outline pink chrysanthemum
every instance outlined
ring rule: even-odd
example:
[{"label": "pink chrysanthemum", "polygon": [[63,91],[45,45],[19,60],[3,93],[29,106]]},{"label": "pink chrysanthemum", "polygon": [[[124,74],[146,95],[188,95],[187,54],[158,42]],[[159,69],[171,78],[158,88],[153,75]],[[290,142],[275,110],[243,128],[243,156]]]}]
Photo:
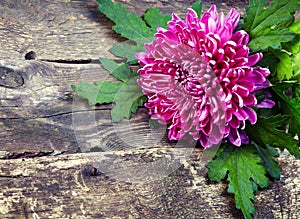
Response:
[{"label": "pink chrysanthemum", "polygon": [[[148,97],[148,101],[145,105],[148,109],[152,119],[156,119],[162,124],[168,124],[169,131],[168,135],[171,140],[178,140],[188,135],[199,141],[205,148],[218,143],[224,138],[228,138],[234,145],[239,146],[247,140],[243,130],[245,126],[245,121],[249,120],[251,124],[256,123],[257,117],[255,111],[250,107],[258,106],[255,93],[271,84],[265,79],[270,73],[268,69],[253,66],[262,58],[261,52],[250,56],[247,45],[249,38],[248,34],[243,30],[233,33],[241,15],[233,8],[225,18],[223,12],[219,17],[214,4],[199,20],[194,10],[188,9],[185,22],[173,13],[172,19],[168,24],[168,29],[159,28],[154,41],[149,44],[145,44],[146,52],[138,53],[137,57],[142,68],[137,72],[141,76],[138,82],[144,92]],[[273,102],[264,101],[259,107],[272,107]]]}]

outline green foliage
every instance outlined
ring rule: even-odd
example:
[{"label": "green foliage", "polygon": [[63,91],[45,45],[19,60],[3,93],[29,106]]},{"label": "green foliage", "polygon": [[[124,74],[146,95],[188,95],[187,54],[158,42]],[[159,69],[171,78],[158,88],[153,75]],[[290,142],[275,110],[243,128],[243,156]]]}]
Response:
[{"label": "green foliage", "polygon": [[290,56],[287,52],[283,51],[277,51],[279,50],[273,52],[273,53],[279,60],[278,64],[276,66],[274,73],[277,74],[277,77],[279,81],[286,79],[288,80],[292,78],[293,72],[292,61]]},{"label": "green foliage", "polygon": [[120,34],[124,37],[135,42],[139,45],[143,45],[145,43],[152,41],[157,28],[159,26],[165,27],[167,23],[170,19],[170,15],[162,15],[158,9],[149,9],[144,16],[145,18],[145,22],[142,18],[131,12],[128,12],[124,6],[118,2],[114,3],[110,0],[98,0],[99,5],[97,9],[103,13],[111,20],[116,24],[113,28],[113,30]]},{"label": "green foliage", "polygon": [[126,82],[132,77],[132,73],[129,67],[126,63],[121,63],[119,64],[112,60],[104,58],[100,58],[100,61],[103,67],[107,70],[116,78],[121,81]]},{"label": "green foliage", "polygon": [[142,104],[146,101],[146,97],[143,93],[140,86],[137,83],[137,74],[135,71],[131,71],[129,67],[126,63],[121,63],[119,64],[111,60],[104,58],[99,58],[104,68],[117,79],[121,82],[97,81],[92,84],[83,82],[79,82],[78,85],[71,85],[72,89],[82,98],[88,99],[90,105],[100,104],[107,103],[116,103],[112,110],[112,122],[119,122],[123,118],[131,118],[131,113],[135,113],[138,107],[144,105]]},{"label": "green foliage", "polygon": [[281,43],[291,41],[296,35],[288,29],[293,20],[294,19],[292,15],[299,7],[299,0],[275,0],[271,1],[269,7],[265,8],[266,3],[267,5],[268,0],[250,0],[250,4],[246,8],[246,15],[244,21],[243,29],[247,31],[250,35],[251,40],[248,45],[252,51],[263,51],[269,48],[277,49],[281,49]]},{"label": "green foliage", "polygon": [[272,116],[268,118],[258,118],[257,122],[254,126],[249,125],[245,128],[247,133],[254,142],[259,145],[263,145],[276,146],[282,150],[286,149],[299,160],[300,156],[300,152],[299,148],[297,144],[297,140],[295,140],[291,134],[285,132],[285,125],[289,123],[291,117],[287,116],[277,115],[276,116]]},{"label": "green foliage", "polygon": [[[300,34],[298,33],[293,41],[289,42],[290,43],[285,44],[285,49],[291,53],[291,58],[293,73],[293,78],[300,82]],[[298,25],[296,26],[300,26],[298,21]],[[296,29],[295,31],[297,31]]]},{"label": "green foliage", "polygon": [[[297,134],[300,138],[300,85],[295,85],[289,84],[285,83],[287,84],[277,84],[277,85],[273,87],[273,89],[282,100],[281,103],[282,114],[283,113],[292,117],[289,125],[290,131],[293,135]],[[290,98],[285,95],[284,91],[288,89],[289,89],[291,90],[294,96],[293,98]]]},{"label": "green foliage", "polygon": [[299,79],[300,73],[300,35],[296,35],[294,39],[292,41],[285,43],[282,44],[283,49],[281,50],[271,50],[271,54],[275,57],[279,59],[278,60],[273,67],[271,65],[270,68],[271,69],[273,74],[276,74],[278,82],[279,81],[280,82],[284,80],[294,80],[300,82],[300,77]]},{"label": "green foliage", "polygon": [[201,0],[196,1],[192,6],[192,9],[196,12],[199,18],[201,17],[202,13],[202,4]]},{"label": "green foliage", "polygon": [[146,100],[146,96],[142,93],[141,87],[137,85],[137,78],[135,77],[125,83],[117,82],[104,82],[98,81],[93,84],[88,83],[84,82],[79,82],[78,85],[71,85],[72,89],[82,98],[88,99],[90,105],[109,103],[116,103],[112,110],[112,122],[119,122],[123,118],[129,119],[132,113],[135,113],[138,107],[143,105]]},{"label": "green foliage", "polygon": [[120,34],[123,37],[134,41],[141,44],[151,41],[151,39],[155,33],[154,29],[148,27],[142,18],[131,12],[128,12],[122,4],[118,2],[114,3],[110,0],[98,0],[99,5],[97,9],[103,13],[111,20],[116,24],[113,28],[113,30]]},{"label": "green foliage", "polygon": [[300,34],[300,18],[299,20],[290,26],[290,30],[295,33]]},{"label": "green foliage", "polygon": [[167,27],[167,22],[172,19],[170,15],[162,15],[158,9],[148,9],[144,16],[145,20],[133,13],[128,12],[122,4],[118,3],[114,3],[110,0],[98,0],[99,6],[97,8],[116,24],[113,29],[122,36],[137,43],[137,45],[121,44],[115,46],[110,50],[114,55],[127,59],[127,63],[117,63],[112,60],[104,58],[99,58],[104,68],[112,75],[122,82],[104,82],[98,81],[93,84],[81,82],[77,85],[71,85],[72,89],[80,96],[87,99],[91,105],[107,103],[116,103],[112,111],[112,118],[113,122],[117,122],[124,118],[130,118],[131,114],[135,112],[140,105],[141,107],[146,100],[145,96],[142,92],[141,87],[137,85],[137,73],[132,71],[129,67],[129,64],[136,64],[137,60],[135,56],[137,52],[141,52],[145,51],[143,44],[152,41],[157,28],[158,27]]},{"label": "green foliage", "polygon": [[103,13],[111,20],[116,24],[112,29],[125,38],[132,40],[138,44],[136,45],[125,44],[120,44],[116,45],[109,50],[118,57],[126,58],[128,64],[137,64],[138,62],[135,56],[137,52],[145,52],[144,43],[150,43],[154,39],[154,35],[157,31],[158,27],[167,28],[167,23],[171,20],[171,16],[169,14],[163,15],[158,9],[154,8],[149,8],[143,16],[144,20],[140,17],[133,13],[128,12],[124,6],[118,2],[114,3],[110,0],[98,0],[99,4],[98,9]]},{"label": "green foliage", "polygon": [[257,152],[260,156],[262,160],[262,164],[265,168],[267,172],[268,172],[270,176],[276,179],[280,179],[280,175],[281,169],[280,165],[278,163],[273,157],[278,157],[279,155],[278,151],[274,148],[267,145],[264,147],[262,147],[254,143],[253,144],[256,148]]},{"label": "green foliage", "polygon": [[[266,172],[264,167],[260,165],[261,161],[260,157],[254,152],[256,152],[255,148],[251,145],[244,145],[239,148],[229,145],[225,145],[225,148],[221,149],[223,150],[215,159],[208,163],[207,167],[209,168],[208,177],[213,181],[218,181],[222,180],[226,178],[229,182],[228,193],[234,193],[236,205],[237,208],[242,210],[245,218],[251,218],[256,213],[253,205],[251,201],[255,199],[254,193],[257,191],[258,187],[265,188],[269,187],[269,182],[267,177],[265,176]],[[226,177],[227,173],[229,175]]]},{"label": "green foliage", "polygon": [[71,88],[81,97],[87,99],[90,105],[100,104],[109,103],[113,102],[114,100],[115,95],[121,87],[123,83],[115,82],[107,82],[97,81],[93,84],[84,82],[79,82],[78,85],[72,85]]},{"label": "green foliage", "polygon": [[138,62],[137,58],[136,57],[136,53],[140,52],[144,52],[145,50],[144,46],[138,45],[133,45],[122,43],[124,44],[118,44],[114,46],[110,49],[110,52],[114,54],[115,56],[125,58],[128,60],[126,62],[129,64],[137,64]]},{"label": "green foliage", "polygon": [[294,74],[293,76],[295,77],[295,80],[296,78],[299,83],[300,81],[300,52],[299,52],[293,56],[292,59],[292,66]]},{"label": "green foliage", "polygon": [[149,8],[144,15],[144,18],[146,22],[152,29],[156,29],[158,27],[167,28],[167,24],[172,18],[169,14],[165,15],[161,15],[163,14],[158,10],[160,9],[154,8]]},{"label": "green foliage", "polygon": [[126,118],[129,119],[132,113],[136,112],[137,109],[140,105],[141,107],[146,100],[146,99],[143,93],[142,92],[141,88],[137,83],[137,78],[133,78],[122,86],[118,92],[116,94],[114,99],[115,105],[113,109],[112,110],[112,121],[115,122],[119,122],[122,118]]},{"label": "green foliage", "polygon": [[292,54],[296,54],[299,53],[300,49],[300,35],[296,35],[296,37],[291,41],[287,43],[284,43],[283,46],[284,50],[285,50]]}]

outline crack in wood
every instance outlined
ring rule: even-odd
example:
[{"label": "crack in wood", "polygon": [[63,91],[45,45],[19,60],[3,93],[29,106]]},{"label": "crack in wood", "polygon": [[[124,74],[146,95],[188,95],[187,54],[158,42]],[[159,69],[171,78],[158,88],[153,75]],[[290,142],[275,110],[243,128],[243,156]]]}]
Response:
[{"label": "crack in wood", "polygon": [[[11,120],[18,120],[25,121],[37,119],[51,118],[63,116],[73,114],[79,113],[83,113],[99,111],[107,111],[107,109],[95,109],[93,110],[81,110],[69,112],[57,113],[57,114],[41,116],[33,117],[22,118],[14,117],[0,118],[0,121]],[[19,108],[19,106],[16,106],[16,108]],[[1,105],[0,108],[1,110]]]},{"label": "crack in wood", "polygon": [[65,151],[60,151],[60,152],[53,150],[54,151],[37,152],[32,153],[32,152],[14,153],[8,153],[4,155],[4,156],[0,158],[0,160],[20,159],[33,158],[39,157],[52,156],[57,156],[65,153]]},{"label": "crack in wood", "polygon": [[68,64],[89,64],[93,62],[95,60],[89,59],[74,60],[62,59],[55,60],[47,59],[40,59],[39,61],[51,62],[53,63]]},{"label": "crack in wood", "polygon": [[21,174],[17,175],[0,175],[0,179],[13,179],[24,178],[28,178],[31,176],[25,176]]}]

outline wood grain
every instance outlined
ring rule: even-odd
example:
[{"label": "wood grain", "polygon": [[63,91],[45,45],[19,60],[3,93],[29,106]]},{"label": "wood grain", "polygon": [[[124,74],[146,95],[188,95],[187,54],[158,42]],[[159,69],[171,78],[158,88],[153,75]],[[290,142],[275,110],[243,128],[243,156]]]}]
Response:
[{"label": "wood grain", "polygon": [[[138,150],[117,152],[64,155],[31,159],[0,160],[0,182],[1,186],[0,199],[0,218],[150,218],[242,218],[241,213],[235,209],[233,196],[226,193],[227,185],[223,183],[208,183],[206,176],[206,170],[197,158],[197,150],[191,151],[191,156],[187,159],[180,159],[176,154],[176,149],[155,149],[151,150]],[[298,177],[300,163],[291,158],[279,159],[284,168],[281,180],[272,182],[269,190],[259,191],[255,203],[257,214],[256,218],[298,218],[300,186]],[[151,164],[161,159],[166,159],[165,166],[154,165],[161,173],[174,164],[176,168],[172,169],[171,174],[154,180],[148,179],[153,173],[147,170]],[[131,180],[136,178],[136,173],[128,167],[128,162],[132,165],[145,165],[144,171],[138,172],[142,178],[138,181]],[[173,155],[173,159],[167,159],[168,155]],[[95,171],[94,166],[99,168]]]},{"label": "wood grain", "polygon": [[[165,129],[155,131],[149,127],[146,110],[141,108],[129,123],[112,124],[110,112],[112,105],[88,106],[86,101],[75,96],[69,86],[79,81],[112,80],[97,61],[98,57],[114,58],[108,51],[113,45],[125,41],[111,30],[113,23],[97,11],[97,2],[93,0],[1,0],[0,11],[0,182],[0,218],[242,218],[241,213],[235,209],[233,196],[226,193],[226,183],[209,183],[206,175],[207,171],[198,158],[204,152],[186,146],[169,142],[165,135]],[[270,190],[259,191],[255,203],[257,211],[257,218],[297,218],[300,204],[299,172],[300,163],[291,157],[279,158],[283,168],[282,180],[271,183]],[[117,0],[123,3],[127,9],[141,16],[148,7],[159,7],[164,13],[177,12],[182,18],[193,1]],[[245,1],[232,0],[228,1],[204,1],[204,9],[208,9],[212,3],[216,4],[220,11],[228,12],[231,7],[237,7],[242,14]],[[169,158],[154,169],[143,168],[165,156]],[[24,60],[29,51],[34,51],[37,55],[31,60]],[[187,148],[188,159],[179,156],[183,146]],[[163,173],[171,174],[154,181],[148,179]],[[90,151],[93,153],[77,153]]]},{"label": "wood grain", "polygon": [[[130,122],[126,120],[117,124],[111,124],[111,105],[89,106],[87,101],[73,95],[70,85],[80,81],[109,80],[113,80],[103,68],[98,64],[60,64],[48,62],[34,61],[19,61],[15,62],[5,61],[0,63],[0,74],[4,75],[0,81],[0,133],[1,151],[6,154],[6,157],[13,156],[17,153],[33,153],[57,151],[64,152],[73,152],[95,150],[105,147],[119,150],[129,147],[162,147],[167,145],[171,145],[165,137],[165,130],[150,130],[147,119],[147,113],[145,109],[140,109],[139,111]],[[161,138],[161,142],[156,140],[157,136]]]},{"label": "wood grain", "polygon": [[[60,0],[55,1],[49,0],[2,0],[0,10],[0,37],[1,41],[0,48],[2,52],[0,54],[0,60],[24,60],[25,54],[31,51],[35,51],[38,59],[67,61],[90,60],[98,59],[100,57],[113,57],[108,51],[116,43],[124,41],[116,34],[111,29],[113,23],[105,18],[105,16],[97,11],[97,2],[93,0],[80,1]],[[136,12],[138,15],[142,15],[148,7],[156,7],[167,13],[175,12],[182,16],[186,13],[186,9],[195,1],[191,0],[169,1],[165,0],[161,1],[135,0],[131,1],[123,0],[122,2],[128,10]],[[243,1],[230,1],[226,3],[221,1],[204,1],[204,8],[208,9],[212,2],[217,4],[223,11],[228,12],[231,6],[237,6],[242,13],[244,4]]]}]

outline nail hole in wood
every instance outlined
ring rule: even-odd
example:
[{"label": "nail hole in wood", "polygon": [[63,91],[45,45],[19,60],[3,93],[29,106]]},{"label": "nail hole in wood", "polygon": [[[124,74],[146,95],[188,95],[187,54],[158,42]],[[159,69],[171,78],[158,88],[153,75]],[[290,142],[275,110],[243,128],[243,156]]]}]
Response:
[{"label": "nail hole in wood", "polygon": [[36,59],[36,53],[33,51],[29,51],[31,52],[26,53],[25,58],[25,60],[32,60]]}]

